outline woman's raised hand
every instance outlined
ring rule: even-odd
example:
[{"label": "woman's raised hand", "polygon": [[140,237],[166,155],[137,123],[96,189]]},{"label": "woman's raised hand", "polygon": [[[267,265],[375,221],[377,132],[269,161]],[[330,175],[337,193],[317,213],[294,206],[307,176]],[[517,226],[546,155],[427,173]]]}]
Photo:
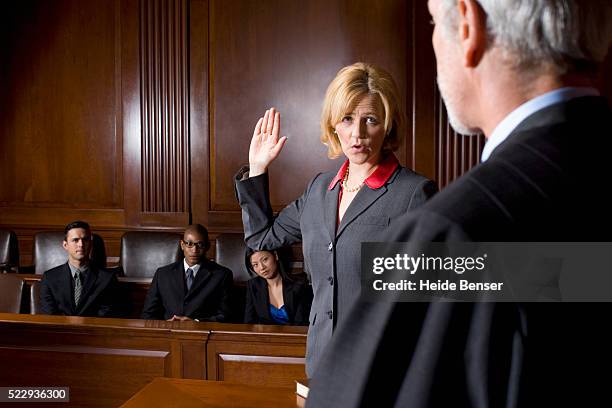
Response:
[{"label": "woman's raised hand", "polygon": [[282,149],[287,139],[286,135],[279,138],[280,126],[280,114],[273,107],[265,112],[264,116],[259,119],[255,127],[249,150],[249,176],[252,177],[265,173],[269,165],[278,155]]}]

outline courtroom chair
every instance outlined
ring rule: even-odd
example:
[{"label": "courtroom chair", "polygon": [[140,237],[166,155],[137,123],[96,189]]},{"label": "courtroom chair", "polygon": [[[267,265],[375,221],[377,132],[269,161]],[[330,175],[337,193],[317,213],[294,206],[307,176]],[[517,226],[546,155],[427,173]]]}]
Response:
[{"label": "courtroom chair", "polygon": [[30,300],[29,314],[40,314],[40,281],[35,281],[30,283],[30,297],[29,302]]},{"label": "courtroom chair", "polygon": [[254,277],[252,276],[246,268],[245,259],[246,246],[244,240],[244,234],[240,233],[223,233],[218,235],[215,242],[216,249],[215,256],[215,262],[228,268],[233,271],[233,278],[235,283],[244,283]]},{"label": "courtroom chair", "polygon": [[121,240],[120,267],[120,273],[127,277],[143,277],[152,278],[158,268],[184,259],[179,243],[182,237],[179,233],[165,232],[151,232],[135,231],[133,232],[127,232],[123,235]]},{"label": "courtroom chair", "polygon": [[218,235],[215,241],[216,250],[215,255],[215,262],[232,270],[234,283],[232,287],[231,298],[231,320],[240,323],[244,322],[244,312],[246,300],[246,282],[253,277],[246,268],[245,259],[246,246],[244,240],[244,234],[238,233],[223,233]]},{"label": "courtroom chair", "polygon": [[12,231],[0,229],[0,273],[5,272],[15,272],[19,264],[19,257],[18,242],[16,234]]},{"label": "courtroom chair", "polygon": [[0,312],[5,313],[20,313],[22,307],[22,303],[24,288],[24,281],[16,274],[0,274]]},{"label": "courtroom chair", "polygon": [[[34,237],[33,258],[32,262],[34,267],[34,274],[42,274],[46,271],[63,264],[67,262],[68,256],[62,245],[64,238],[64,231],[47,231],[36,233]],[[98,235],[93,233],[93,245],[91,259],[91,264],[98,268],[106,268],[106,254],[103,239]]]}]

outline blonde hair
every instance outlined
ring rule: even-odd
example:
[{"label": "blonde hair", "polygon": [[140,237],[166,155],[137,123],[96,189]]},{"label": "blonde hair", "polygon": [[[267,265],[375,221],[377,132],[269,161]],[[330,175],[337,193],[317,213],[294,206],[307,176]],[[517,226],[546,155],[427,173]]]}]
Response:
[{"label": "blonde hair", "polygon": [[403,119],[403,114],[399,106],[399,93],[395,82],[389,73],[378,67],[367,63],[357,62],[340,70],[327,88],[321,116],[321,142],[328,147],[328,157],[333,159],[339,157],[342,153],[341,145],[335,130],[335,126],[347,113],[351,113],[362,97],[369,94],[378,95],[384,109],[384,118],[385,140],[382,148],[384,153],[397,150],[401,142]]}]

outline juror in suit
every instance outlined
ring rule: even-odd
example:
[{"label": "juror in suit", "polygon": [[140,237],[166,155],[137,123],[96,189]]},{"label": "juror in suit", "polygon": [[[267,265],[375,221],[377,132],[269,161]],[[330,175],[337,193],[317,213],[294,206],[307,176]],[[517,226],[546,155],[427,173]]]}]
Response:
[{"label": "juror in suit", "polygon": [[[603,60],[612,38],[612,6],[599,2],[579,2],[570,0],[509,2],[430,0],[429,9],[435,24],[433,43],[438,65],[438,83],[454,128],[462,134],[483,131],[487,139],[481,163],[447,187],[414,213],[401,218],[386,240],[406,242],[406,253],[419,253],[418,241],[545,241],[610,241],[612,222],[610,195],[600,191],[610,185],[610,171],[606,169],[612,147],[612,114],[606,101],[589,85],[597,63]],[[612,311],[609,303],[468,303],[464,302],[394,303],[395,295],[390,293],[388,302],[357,302],[341,330],[336,334],[310,384],[309,407],[405,406],[418,408],[451,406],[472,407],[592,406],[610,405],[609,387],[601,381],[600,372],[609,370],[611,336],[606,326]],[[532,32],[543,34],[533,42]]]},{"label": "juror in suit", "polygon": [[300,276],[290,275],[286,272],[284,262],[280,258],[277,251],[255,251],[248,249],[245,257],[247,268],[255,277],[247,281],[247,288],[245,314],[245,323],[256,324],[274,324],[307,325],[313,296],[312,290],[304,274]]},{"label": "juror in suit", "polygon": [[369,240],[386,230],[396,218],[423,204],[436,191],[433,182],[401,166],[393,153],[398,147],[402,136],[402,119],[397,88],[391,76],[381,69],[368,64],[357,63],[340,70],[328,88],[321,118],[322,142],[328,146],[330,159],[344,154],[348,159],[337,173],[320,173],[310,182],[302,196],[285,208],[274,218],[269,199],[267,167],[277,156],[288,138],[280,136],[280,114],[272,107],[256,125],[249,152],[249,166],[238,173],[236,181],[237,196],[241,206],[246,244],[256,250],[269,250],[301,242],[303,247],[305,270],[311,275],[314,297],[309,320],[306,361],[306,373],[311,376],[336,326],[341,323],[360,291],[360,243]]},{"label": "juror in suit", "polygon": [[68,262],[45,272],[41,280],[40,293],[40,305],[41,313],[46,314],[73,316],[92,316],[96,317],[115,316],[120,315],[122,302],[119,293],[117,279],[113,273],[90,265],[90,254],[92,247],[92,234],[89,225],[82,221],[75,221],[65,226],[65,235],[63,246],[69,257]]},{"label": "juror in suit", "polygon": [[205,254],[210,246],[208,232],[203,226],[196,224],[188,227],[180,244],[185,257],[183,261],[171,264],[160,268],[156,271],[146,298],[142,315],[142,319],[173,320],[226,321],[229,317],[230,310],[229,299],[230,291],[233,280],[232,272],[227,268],[206,259]]}]

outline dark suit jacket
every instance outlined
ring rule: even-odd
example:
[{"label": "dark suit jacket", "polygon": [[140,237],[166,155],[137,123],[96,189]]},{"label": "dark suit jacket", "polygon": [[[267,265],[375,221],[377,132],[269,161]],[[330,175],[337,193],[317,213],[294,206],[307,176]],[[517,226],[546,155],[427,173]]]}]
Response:
[{"label": "dark suit jacket", "polygon": [[40,308],[42,314],[47,314],[73,316],[96,316],[100,317],[117,316],[121,313],[123,303],[118,286],[117,278],[112,272],[102,269],[97,269],[91,266],[87,273],[87,277],[84,283],[79,305],[74,304],[74,284],[68,262],[45,272],[40,283]]},{"label": "dark suit jacket", "polygon": [[[283,296],[284,304],[289,320],[289,325],[309,325],[308,318],[310,311],[313,296],[311,287],[305,282],[299,282],[283,281]],[[247,282],[247,289],[245,313],[245,323],[260,324],[278,324],[271,318],[269,310],[269,294],[266,279],[259,277],[255,277]]]},{"label": "dark suit jacket", "polygon": [[232,272],[227,268],[208,260],[203,261],[190,290],[186,289],[183,260],[160,268],[156,271],[146,298],[142,315],[142,319],[170,319],[173,315],[186,316],[193,319],[222,322],[228,318],[230,309],[229,300],[229,295],[233,280]]},{"label": "dark suit jacket", "polygon": [[339,183],[331,190],[327,190],[336,173],[331,172],[318,174],[310,183],[302,196],[285,208],[274,218],[269,199],[267,174],[242,180],[242,171],[237,175],[236,186],[237,195],[241,208],[246,242],[253,250],[271,250],[302,242],[305,272],[310,273],[314,295],[309,321],[306,361],[306,372],[310,376],[331,336],[334,327],[342,322],[352,304],[359,296],[361,283],[360,270],[360,242],[373,240],[376,235],[385,232],[396,218],[423,204],[435,191],[435,183],[399,165],[386,184],[377,189],[362,188],[351,203],[338,227],[337,222]]},{"label": "dark suit jacket", "polygon": [[[492,407],[591,405],[610,405],[609,386],[600,386],[600,371],[609,369],[611,337],[603,326],[609,322],[612,310],[609,304],[543,303],[521,304],[503,303],[404,303],[359,301],[345,325],[336,333],[319,369],[312,380],[308,403],[311,407],[405,406],[418,408],[435,406]],[[583,97],[549,107],[530,116],[493,152],[490,158],[453,183],[414,213],[401,219],[386,241],[412,241],[406,248],[418,251],[415,241],[609,241],[612,222],[610,199],[599,190],[610,183],[609,170],[604,170],[612,149],[612,116],[604,99],[593,97]],[[586,402],[603,395],[606,399],[591,403]]]}]

